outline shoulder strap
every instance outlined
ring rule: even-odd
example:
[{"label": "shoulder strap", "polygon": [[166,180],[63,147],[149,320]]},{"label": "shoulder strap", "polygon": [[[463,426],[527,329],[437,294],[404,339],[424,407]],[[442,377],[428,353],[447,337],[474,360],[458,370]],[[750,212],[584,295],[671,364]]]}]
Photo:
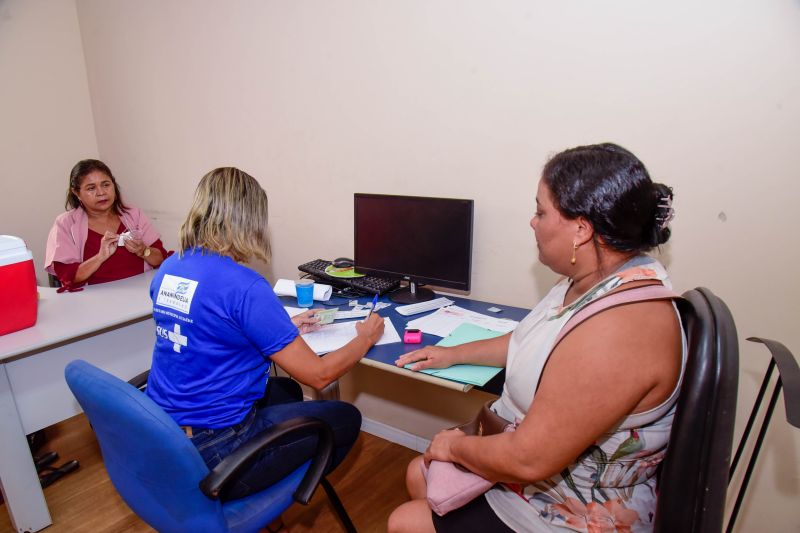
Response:
[{"label": "shoulder strap", "polygon": [[[628,288],[619,289],[601,297],[587,305],[572,316],[562,328],[557,337],[546,360],[549,361],[550,356],[563,338],[582,322],[595,315],[610,308],[636,302],[675,299],[683,298],[673,291],[665,287],[660,283]],[[544,373],[543,368],[536,386],[537,391]]]},{"label": "shoulder strap", "polygon": [[675,299],[682,298],[678,294],[660,284],[652,284],[614,291],[590,303],[573,315],[562,328],[554,343],[553,348],[571,331],[582,322],[595,315],[607,309],[636,302]]}]

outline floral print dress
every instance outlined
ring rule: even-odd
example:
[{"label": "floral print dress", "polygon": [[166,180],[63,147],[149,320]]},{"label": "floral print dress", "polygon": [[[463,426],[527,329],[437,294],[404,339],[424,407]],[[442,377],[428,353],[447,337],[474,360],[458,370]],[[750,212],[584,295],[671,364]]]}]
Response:
[{"label": "floral print dress", "polygon": [[[498,516],[515,531],[578,531],[596,533],[652,531],[656,503],[655,478],[656,468],[665,455],[680,383],[680,379],[671,396],[662,404],[648,411],[628,416],[600,438],[560,474],[549,479],[526,485],[507,484],[497,485],[486,494],[486,498]],[[570,281],[562,280],[550,292],[517,327],[510,341],[504,392],[492,409],[508,420],[523,420],[534,397],[536,385],[559,332],[572,315],[601,296],[627,282],[645,279],[657,279],[670,288],[665,270],[658,262],[648,256],[639,256],[627,263],[618,272],[602,281],[571,305],[562,307]],[[681,373],[681,380],[686,359],[686,342],[684,337]]]}]

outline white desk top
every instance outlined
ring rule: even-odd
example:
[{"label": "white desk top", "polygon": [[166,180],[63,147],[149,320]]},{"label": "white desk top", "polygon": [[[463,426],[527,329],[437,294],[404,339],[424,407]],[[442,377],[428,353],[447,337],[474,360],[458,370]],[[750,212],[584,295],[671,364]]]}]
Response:
[{"label": "white desk top", "polygon": [[152,315],[152,303],[149,296],[149,286],[156,271],[150,271],[130,278],[103,284],[87,286],[80,292],[56,294],[56,289],[47,287],[38,287],[39,295],[37,321],[33,327],[0,336],[0,360],[13,359],[17,356],[38,350],[133,321],[144,320]]}]

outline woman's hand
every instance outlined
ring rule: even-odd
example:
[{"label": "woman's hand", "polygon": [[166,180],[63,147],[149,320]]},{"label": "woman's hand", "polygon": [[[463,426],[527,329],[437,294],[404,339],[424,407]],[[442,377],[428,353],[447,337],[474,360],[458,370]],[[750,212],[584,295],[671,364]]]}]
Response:
[{"label": "woman's hand", "polygon": [[459,429],[451,429],[439,432],[431,442],[424,455],[424,461],[426,466],[430,466],[430,462],[434,460],[446,462],[455,462],[452,452],[452,447],[454,442],[467,436]]},{"label": "woman's hand", "polygon": [[446,368],[451,366],[456,363],[453,351],[447,348],[430,345],[417,350],[401,355],[395,362],[395,366],[402,367],[410,363],[414,363],[409,370],[417,371],[428,368]]},{"label": "woman's hand", "polygon": [[318,323],[320,319],[316,317],[317,310],[311,309],[290,318],[291,320],[298,329],[301,334],[312,332],[317,330],[321,327]]},{"label": "woman's hand", "polygon": [[115,253],[118,246],[119,235],[108,231],[107,230],[101,239],[100,248],[97,255],[103,263],[105,261]]},{"label": "woman's hand", "polygon": [[356,323],[356,328],[357,336],[361,336],[367,338],[371,346],[378,342],[383,334],[384,330],[384,319],[375,312],[373,312],[366,320]]},{"label": "woman's hand", "polygon": [[143,258],[143,253],[147,247],[141,239],[137,238],[125,238],[124,241],[124,246],[127,250],[135,255],[140,258]]}]

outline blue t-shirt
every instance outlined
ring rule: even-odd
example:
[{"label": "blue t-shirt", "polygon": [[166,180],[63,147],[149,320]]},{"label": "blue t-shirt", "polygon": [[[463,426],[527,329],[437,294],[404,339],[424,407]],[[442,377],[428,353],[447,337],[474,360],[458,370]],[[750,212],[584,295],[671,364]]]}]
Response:
[{"label": "blue t-shirt", "polygon": [[235,262],[232,258],[197,249],[188,251],[181,258],[177,253],[164,261],[152,281],[150,290],[156,334],[152,365],[146,393],[181,425],[211,428],[225,428],[240,422],[258,399],[262,398],[269,372],[269,357],[282,349],[297,337],[298,332],[268,283],[260,274]]}]

